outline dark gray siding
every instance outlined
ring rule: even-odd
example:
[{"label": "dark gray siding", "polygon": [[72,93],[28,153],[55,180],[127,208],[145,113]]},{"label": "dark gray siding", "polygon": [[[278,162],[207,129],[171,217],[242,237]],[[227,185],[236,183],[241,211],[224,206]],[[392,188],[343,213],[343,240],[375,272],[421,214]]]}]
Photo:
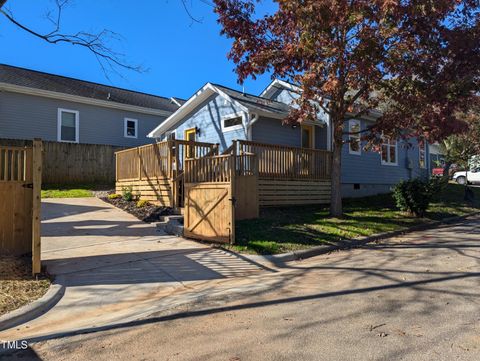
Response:
[{"label": "dark gray siding", "polygon": [[291,126],[282,124],[282,120],[262,117],[260,117],[252,126],[252,139],[253,141],[265,143],[299,147],[300,145],[300,127],[292,128]]},{"label": "dark gray siding", "polygon": [[[79,111],[79,143],[104,144],[131,147],[150,143],[154,141],[145,136],[166,118],[163,117],[151,115],[73,102],[9,92],[0,92],[0,138],[19,139],[30,139],[37,137],[51,141],[57,141],[57,118],[58,108],[62,108]],[[138,119],[138,135],[137,139],[124,137],[124,121],[125,117]]]},{"label": "dark gray siding", "polygon": [[[281,119],[277,119],[261,117],[252,127],[252,140],[254,141],[272,144],[276,144],[288,146],[301,147],[301,137],[300,126],[293,128],[289,125],[283,124]],[[315,149],[327,149],[327,127],[323,127],[315,126]]]},{"label": "dark gray siding", "polygon": [[222,117],[227,116],[242,112],[239,108],[233,104],[227,101],[221,96],[215,95],[201,104],[194,110],[179,124],[175,125],[176,135],[177,139],[184,139],[184,130],[196,127],[200,130],[196,136],[196,140],[202,142],[219,143],[220,152],[229,147],[234,139],[242,140],[247,139],[245,128],[229,131],[222,131],[221,122]]}]

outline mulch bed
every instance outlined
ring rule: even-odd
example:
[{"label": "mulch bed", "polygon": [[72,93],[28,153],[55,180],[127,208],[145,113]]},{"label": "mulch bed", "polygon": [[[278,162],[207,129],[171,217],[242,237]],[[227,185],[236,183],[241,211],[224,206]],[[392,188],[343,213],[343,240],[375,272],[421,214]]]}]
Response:
[{"label": "mulch bed", "polygon": [[161,221],[161,216],[172,215],[173,213],[173,209],[169,207],[162,207],[158,206],[148,203],[141,207],[137,207],[137,201],[127,201],[122,198],[110,199],[107,197],[103,197],[102,200],[111,204],[133,215],[139,219],[143,221],[148,223]]},{"label": "mulch bed", "polygon": [[0,316],[23,306],[43,296],[47,291],[50,285],[50,280],[41,275],[38,279],[33,278],[31,271],[31,261],[30,257],[12,257],[2,256],[0,259]]}]

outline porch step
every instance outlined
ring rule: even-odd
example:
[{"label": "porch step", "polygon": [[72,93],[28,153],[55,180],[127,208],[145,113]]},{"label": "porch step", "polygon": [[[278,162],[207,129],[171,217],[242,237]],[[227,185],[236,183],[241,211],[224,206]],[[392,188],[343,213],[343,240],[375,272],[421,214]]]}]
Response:
[{"label": "porch step", "polygon": [[183,237],[183,215],[170,215],[166,216],[162,216],[161,221],[156,223],[156,227],[167,234],[174,235],[179,237]]}]

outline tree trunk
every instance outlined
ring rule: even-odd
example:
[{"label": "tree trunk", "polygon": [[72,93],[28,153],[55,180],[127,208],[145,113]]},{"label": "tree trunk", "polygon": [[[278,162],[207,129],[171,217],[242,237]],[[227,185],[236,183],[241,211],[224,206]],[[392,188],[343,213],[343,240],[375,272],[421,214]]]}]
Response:
[{"label": "tree trunk", "polygon": [[333,149],[331,171],[331,194],[330,215],[334,217],[341,217],[343,214],[341,192],[341,165],[342,141],[335,140],[333,143]]}]

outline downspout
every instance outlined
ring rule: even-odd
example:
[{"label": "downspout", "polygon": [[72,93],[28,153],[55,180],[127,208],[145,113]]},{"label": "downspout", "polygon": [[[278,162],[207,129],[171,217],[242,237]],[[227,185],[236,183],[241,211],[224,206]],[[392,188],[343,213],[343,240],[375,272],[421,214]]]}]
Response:
[{"label": "downspout", "polygon": [[252,113],[253,117],[252,118],[249,122],[247,126],[248,130],[247,131],[247,139],[250,141],[252,141],[252,126],[259,118],[259,117],[258,113]]}]

